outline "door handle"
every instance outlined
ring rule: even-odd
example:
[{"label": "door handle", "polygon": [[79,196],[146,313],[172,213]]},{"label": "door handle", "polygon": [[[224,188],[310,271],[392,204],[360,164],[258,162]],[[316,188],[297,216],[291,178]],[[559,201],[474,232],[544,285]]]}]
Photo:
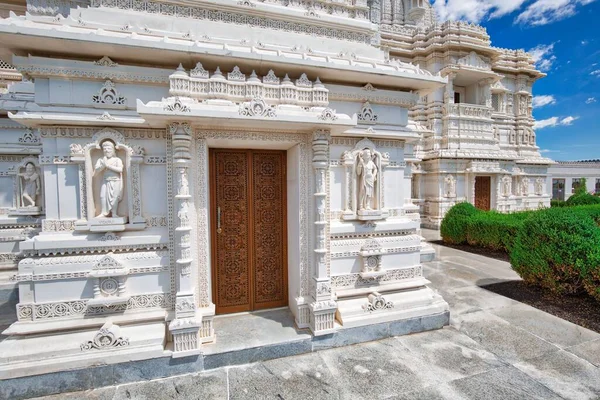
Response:
[{"label": "door handle", "polygon": [[222,233],[221,224],[221,208],[219,207],[217,207],[217,233],[220,234]]}]

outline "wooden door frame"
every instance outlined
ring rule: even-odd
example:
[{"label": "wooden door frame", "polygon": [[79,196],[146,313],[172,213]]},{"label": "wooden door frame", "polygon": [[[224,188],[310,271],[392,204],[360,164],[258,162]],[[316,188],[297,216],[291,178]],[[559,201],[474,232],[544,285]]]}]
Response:
[{"label": "wooden door frame", "polygon": [[[231,314],[241,312],[255,311],[285,306],[289,306],[288,279],[288,234],[287,217],[288,213],[287,194],[287,150],[271,150],[224,148],[208,148],[209,156],[209,208],[208,212],[210,223],[210,246],[211,252],[210,261],[212,301],[217,315]],[[248,269],[249,275],[248,280],[251,293],[248,306],[231,307],[225,312],[219,312],[219,307],[216,296],[217,292],[217,219],[216,156],[217,152],[230,152],[245,153],[247,157],[248,176],[247,181],[247,201],[249,213],[248,218],[248,256],[249,264]],[[282,246],[284,305],[278,302],[263,304],[260,308],[256,308],[254,297],[255,272],[254,265],[254,239],[253,235],[254,221],[254,203],[252,199],[254,194],[253,180],[253,156],[255,152],[283,154],[282,170],[282,182],[283,192],[282,196],[283,210]]]}]

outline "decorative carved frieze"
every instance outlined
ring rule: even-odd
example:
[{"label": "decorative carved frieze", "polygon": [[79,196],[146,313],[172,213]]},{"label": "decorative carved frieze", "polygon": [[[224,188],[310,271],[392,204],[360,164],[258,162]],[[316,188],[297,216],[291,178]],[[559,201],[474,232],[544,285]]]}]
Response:
[{"label": "decorative carved frieze", "polygon": [[[353,42],[358,42],[370,44],[372,39],[372,35],[358,31],[325,27],[321,24],[297,22],[258,15],[249,17],[246,13],[226,11],[218,9],[211,9],[195,6],[176,6],[151,0],[139,0],[135,2],[116,2],[112,0],[91,0],[91,7],[106,7],[128,9],[139,12],[140,10],[182,18],[187,18],[214,22],[233,23],[238,25],[257,26],[275,31],[296,33],[342,40]],[[325,6],[326,14],[330,14],[337,10],[345,9],[345,5],[341,3],[332,4],[330,3],[324,4],[320,1],[314,1],[312,7]],[[366,16],[368,8],[357,8],[347,15],[359,15]],[[285,1],[284,6],[297,3]]]},{"label": "decorative carved frieze", "polygon": [[386,270],[384,275],[373,278],[363,278],[359,273],[333,276],[331,278],[331,282],[334,289],[359,288],[370,287],[379,282],[379,284],[422,277],[422,267],[420,266],[393,270]]},{"label": "decorative carved frieze", "polygon": [[171,307],[172,302],[172,298],[169,294],[161,293],[156,294],[148,294],[131,296],[127,302],[123,304],[106,305],[88,305],[89,299],[85,299],[61,302],[41,303],[19,303],[17,306],[17,316],[19,321],[27,321],[46,320],[60,318],[67,318],[109,314],[130,310],[155,308],[160,309],[167,309]]}]

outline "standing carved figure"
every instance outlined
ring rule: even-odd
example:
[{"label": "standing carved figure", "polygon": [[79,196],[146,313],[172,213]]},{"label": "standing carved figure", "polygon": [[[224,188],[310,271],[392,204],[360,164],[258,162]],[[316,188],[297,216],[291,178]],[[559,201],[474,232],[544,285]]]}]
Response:
[{"label": "standing carved figure", "polygon": [[122,199],[123,191],[122,177],[123,167],[123,162],[116,155],[114,142],[107,140],[102,143],[102,148],[104,156],[98,160],[95,166],[94,175],[101,173],[103,174],[103,180],[100,193],[101,213],[96,217],[105,218],[110,216],[113,218],[118,218],[117,211],[119,203]]},{"label": "standing carved figure", "polygon": [[23,207],[36,207],[36,198],[40,192],[40,180],[39,175],[36,171],[35,167],[33,163],[30,162],[26,164],[24,173],[20,173],[19,176],[24,180],[22,187],[21,195],[22,203]]},{"label": "standing carved figure", "polygon": [[359,210],[372,210],[372,204],[375,191],[375,184],[377,177],[378,169],[370,150],[366,148],[361,154],[360,152],[357,168],[357,174],[360,179],[359,198]]}]

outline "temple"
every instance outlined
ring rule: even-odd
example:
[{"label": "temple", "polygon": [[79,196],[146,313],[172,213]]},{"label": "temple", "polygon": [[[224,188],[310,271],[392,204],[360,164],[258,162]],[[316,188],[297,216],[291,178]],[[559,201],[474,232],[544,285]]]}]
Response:
[{"label": "temple", "polygon": [[12,13],[0,22],[5,93],[1,95],[0,216],[3,270],[10,272],[18,288],[17,320],[2,332],[10,337],[0,343],[0,379],[137,359],[196,357],[214,345],[220,334],[214,323],[217,315],[288,307],[297,328],[317,337],[334,337],[345,330],[379,324],[417,324],[404,332],[439,328],[448,323],[448,305],[423,276],[422,263],[435,255],[420,235],[421,224],[436,228],[451,205],[466,200],[481,208],[508,211],[532,209],[550,205],[548,168],[553,162],[541,156],[535,142],[531,104],[533,83],[542,76],[526,52],[493,48],[483,27],[453,21],[439,25],[428,0],[367,1],[197,0],[192,2],[144,0],[28,0],[25,15]]}]

